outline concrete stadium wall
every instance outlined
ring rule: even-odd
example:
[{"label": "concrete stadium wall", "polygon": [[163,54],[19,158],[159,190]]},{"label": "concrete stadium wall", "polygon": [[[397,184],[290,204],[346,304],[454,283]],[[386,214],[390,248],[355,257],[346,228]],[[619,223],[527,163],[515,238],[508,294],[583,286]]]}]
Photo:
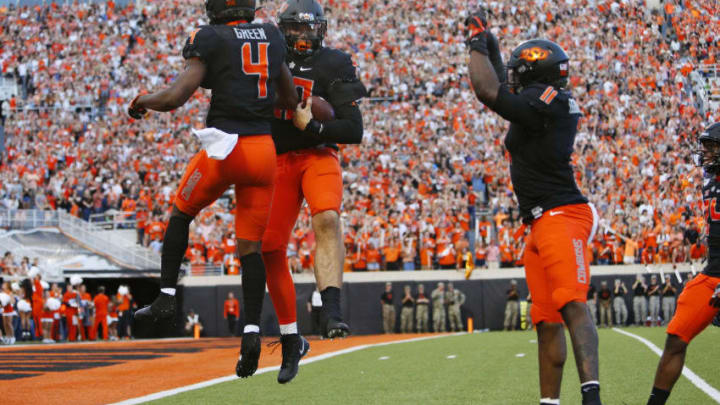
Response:
[{"label": "concrete stadium wall", "polygon": [[[528,292],[522,268],[502,270],[477,270],[470,280],[464,280],[463,273],[452,271],[429,271],[362,273],[346,273],[343,287],[342,302],[344,316],[354,334],[369,334],[382,333],[382,326],[380,296],[384,290],[385,281],[393,282],[397,319],[396,326],[399,332],[400,303],[404,285],[410,285],[414,295],[418,284],[423,284],[428,295],[440,281],[452,281],[456,287],[466,295],[466,301],[461,309],[464,322],[469,317],[473,318],[474,329],[502,330],[505,304],[505,295],[512,279],[517,280],[521,298],[526,297]],[[185,313],[191,308],[201,315],[207,336],[228,336],[227,324],[223,317],[223,304],[228,292],[232,291],[242,303],[240,277],[190,277],[182,280],[182,300],[181,307]],[[644,266],[599,266],[592,269],[592,284],[599,288],[601,281],[607,281],[611,289],[615,278],[623,279],[629,290],[637,274],[645,274],[649,278]],[[314,288],[313,275],[295,275],[297,297],[298,323],[301,333],[309,334],[311,327],[310,317],[306,309],[306,304]],[[266,295],[260,327],[265,335],[279,335],[276,316],[270,298]],[[659,274],[661,269],[667,277],[672,277],[675,285],[680,286],[671,268],[654,267],[652,273]],[[625,297],[630,315],[630,322],[634,321],[632,313],[632,292]],[[690,269],[689,265],[679,270],[684,281]],[[241,307],[241,326],[243,316]]]}]

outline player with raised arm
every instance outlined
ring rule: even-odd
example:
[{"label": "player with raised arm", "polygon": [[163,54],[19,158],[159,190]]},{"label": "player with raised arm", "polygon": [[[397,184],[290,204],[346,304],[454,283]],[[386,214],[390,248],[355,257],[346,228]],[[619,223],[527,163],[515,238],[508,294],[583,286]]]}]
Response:
[{"label": "player with raised arm", "polygon": [[559,404],[563,368],[566,358],[566,345],[563,322],[568,325],[581,385],[582,403],[586,405],[601,405],[598,371],[598,336],[586,303],[586,294],[589,287],[590,273],[587,245],[592,239],[597,226],[597,212],[578,189],[570,161],[581,111],[567,89],[569,58],[561,47],[549,40],[537,39],[522,43],[512,52],[507,68],[508,84],[501,82],[505,74],[497,40],[487,29],[486,13],[480,9],[466,20],[470,58],[469,69],[472,85],[478,99],[490,109],[511,123],[504,142],[511,159],[510,174],[523,222],[530,226],[524,257],[527,282],[533,299],[531,317],[537,328],[538,337],[541,404]]},{"label": "player with raised arm", "polygon": [[[284,383],[290,381],[298,373],[299,349],[308,343],[298,335],[296,320],[296,296],[286,254],[289,239],[304,199],[308,204],[312,217],[312,225],[316,240],[316,260],[314,268],[316,282],[322,298],[322,310],[327,321],[323,333],[329,338],[344,337],[349,333],[349,327],[343,320],[340,304],[344,255],[344,248],[340,220],[343,189],[343,183],[337,144],[359,144],[363,135],[363,123],[358,101],[366,95],[366,89],[358,77],[350,56],[339,50],[322,46],[328,25],[321,6],[316,0],[289,0],[282,8],[278,17],[279,26],[287,41],[288,61],[295,85],[306,105],[295,110],[277,110],[272,132],[278,154],[277,178],[269,223],[263,241],[263,257],[267,267],[267,284],[280,324],[283,359],[277,382]],[[328,101],[334,110],[334,119],[322,122],[312,116],[312,96],[319,96]]]},{"label": "player with raised arm", "polygon": [[702,273],[698,275],[686,285],[678,300],[675,314],[668,325],[665,347],[658,366],[648,405],[661,405],[665,404],[675,383],[683,371],[688,344],[719,316],[720,300],[720,213],[717,205],[720,198],[720,122],[709,126],[699,137],[700,149],[696,151],[698,164],[702,166],[704,173],[704,178],[702,190],[704,207],[707,218],[708,263]]},{"label": "player with raised arm", "polygon": [[135,319],[139,321],[155,321],[174,318],[176,310],[175,294],[180,266],[188,245],[189,226],[198,213],[234,185],[237,204],[235,219],[236,251],[243,268],[242,276],[243,306],[246,324],[241,345],[241,356],[235,372],[241,377],[248,377],[256,371],[260,352],[259,323],[265,291],[265,269],[261,254],[261,241],[268,221],[273,192],[276,167],[276,152],[271,136],[271,121],[276,104],[291,109],[297,105],[298,99],[289,70],[285,64],[286,48],[283,36],[273,24],[254,24],[256,0],[207,0],[205,4],[210,23],[195,30],[186,41],[183,51],[188,66],[169,87],[155,93],[136,97],[129,106],[129,115],[137,119],[142,118],[148,110],[171,111],[183,105],[199,87],[211,89],[212,95],[206,122],[207,128],[196,132],[204,148],[190,161],[179,185],[164,239],[161,260],[161,293],[151,305],[136,312]]}]

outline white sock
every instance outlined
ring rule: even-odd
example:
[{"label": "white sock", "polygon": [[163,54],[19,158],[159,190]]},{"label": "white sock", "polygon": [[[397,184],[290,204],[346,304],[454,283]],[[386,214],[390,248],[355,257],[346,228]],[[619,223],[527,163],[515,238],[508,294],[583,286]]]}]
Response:
[{"label": "white sock", "polygon": [[543,405],[547,404],[548,405],[558,405],[560,404],[560,400],[559,399],[543,398],[542,398],[540,402]]},{"label": "white sock", "polygon": [[244,333],[259,333],[259,329],[260,330],[258,325],[248,324],[244,326]]},{"label": "white sock", "polygon": [[175,288],[161,288],[160,290],[161,292],[171,296],[175,296],[176,290]]},{"label": "white sock", "polygon": [[282,324],[280,325],[280,329],[281,335],[297,334],[298,333],[297,326],[297,322],[292,322],[294,323],[286,324]]},{"label": "white sock", "polygon": [[581,384],[581,387],[583,387],[587,385],[592,385],[594,384],[600,386],[599,381],[588,381]]}]

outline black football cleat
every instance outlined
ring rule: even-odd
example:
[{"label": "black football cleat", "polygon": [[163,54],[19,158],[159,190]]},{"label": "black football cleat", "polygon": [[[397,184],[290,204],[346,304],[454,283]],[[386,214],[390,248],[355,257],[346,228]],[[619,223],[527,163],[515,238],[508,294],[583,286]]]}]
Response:
[{"label": "black football cleat", "polygon": [[291,381],[297,374],[299,370],[299,360],[309,352],[310,348],[309,342],[303,337],[298,334],[282,335],[281,337],[282,351],[282,364],[277,379],[279,384],[284,384]]},{"label": "black football cleat", "polygon": [[341,320],[329,319],[326,326],[326,337],[331,339],[338,338],[345,338],[350,334],[350,330],[348,325]]},{"label": "black football cleat", "polygon": [[720,312],[718,312],[714,318],[712,324],[717,327],[720,327]]},{"label": "black football cleat", "polygon": [[261,348],[261,343],[259,333],[244,333],[242,337],[241,348],[241,353],[236,365],[236,373],[239,378],[246,378],[251,376],[257,371]]},{"label": "black football cleat", "polygon": [[161,292],[154,302],[149,306],[147,306],[139,310],[134,313],[134,319],[138,321],[147,321],[156,322],[162,320],[174,319],[176,311],[176,301],[175,297]]}]

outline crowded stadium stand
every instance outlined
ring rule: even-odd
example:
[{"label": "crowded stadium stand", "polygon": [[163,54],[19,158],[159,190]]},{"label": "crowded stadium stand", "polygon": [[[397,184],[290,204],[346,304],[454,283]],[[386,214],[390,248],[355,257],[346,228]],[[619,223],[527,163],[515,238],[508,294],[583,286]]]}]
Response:
[{"label": "crowded stadium stand", "polygon": [[[107,266],[109,270],[158,270],[165,224],[183,168],[199,147],[189,129],[203,127],[210,93],[200,90],[178,111],[137,121],[126,116],[126,105],[138,91],[158,88],[172,81],[183,68],[181,49],[189,33],[205,21],[202,1],[111,1],[47,1],[29,6],[0,2],[0,100],[4,125],[0,172],[0,248],[12,256],[2,262],[2,276],[20,279],[32,268],[22,263],[39,259],[41,272],[63,270],[62,259],[46,255],[45,244],[93,259],[89,266]],[[467,79],[467,53],[461,28],[468,2],[426,0],[387,2],[371,0],[324,0],[329,26],[326,44],[352,54],[371,96],[362,102],[365,131],[363,144],[340,148],[345,190],[342,218],[346,250],[345,271],[497,268],[522,267],[523,238],[517,236],[522,227],[509,176],[507,153],[502,142],[507,125],[477,102]],[[602,228],[591,245],[594,265],[678,265],[686,271],[704,255],[702,205],[699,186],[702,176],[691,158],[695,135],[705,122],[720,120],[720,75],[717,58],[720,44],[720,5],[716,0],[630,1],[570,0],[486,3],[492,15],[492,28],[505,54],[523,40],[542,36],[561,44],[571,56],[571,89],[582,111],[573,159],[578,185],[600,211]],[[185,272],[191,275],[237,275],[241,270],[234,256],[233,216],[236,198],[231,190],[200,214],[192,225]],[[315,242],[308,209],[303,211],[293,233],[287,256],[293,273],[309,273],[313,267]],[[258,18],[273,21],[281,1],[263,1]]]}]

